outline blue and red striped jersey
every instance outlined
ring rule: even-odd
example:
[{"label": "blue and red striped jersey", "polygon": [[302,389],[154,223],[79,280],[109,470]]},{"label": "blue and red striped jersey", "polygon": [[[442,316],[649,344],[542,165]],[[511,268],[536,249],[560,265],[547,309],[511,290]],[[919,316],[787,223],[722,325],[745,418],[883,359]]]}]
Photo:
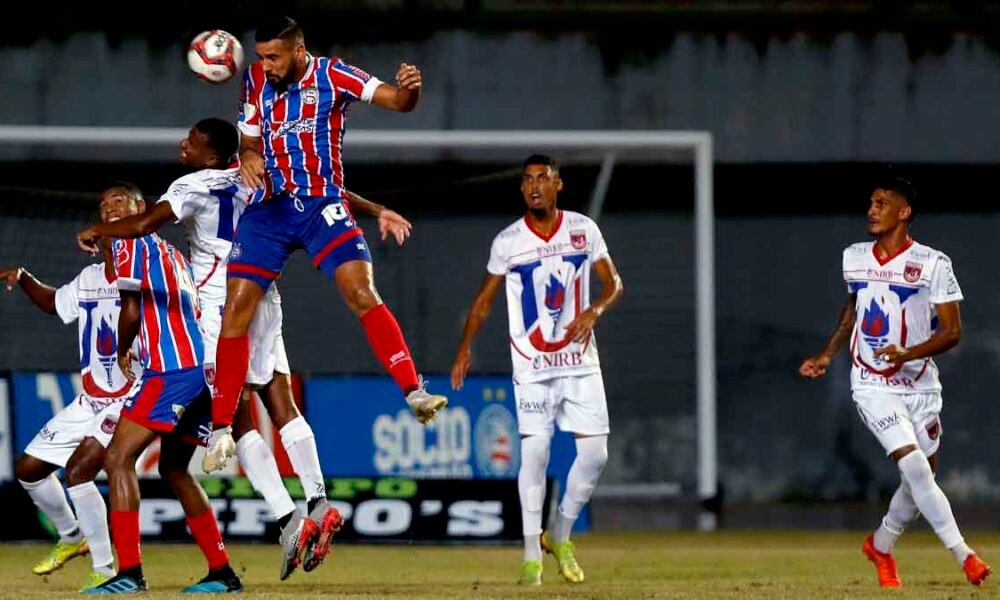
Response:
[{"label": "blue and red striped jersey", "polygon": [[349,106],[355,101],[370,102],[381,81],[364,71],[337,58],[310,57],[305,76],[282,92],[267,81],[260,61],[250,65],[244,73],[238,126],[243,134],[261,138],[266,172],[265,189],[256,192],[249,202],[259,202],[282,190],[300,196],[343,197],[344,181],[342,162],[342,145]]},{"label": "blue and red striped jersey", "polygon": [[140,361],[145,369],[162,372],[193,367],[203,364],[204,349],[198,321],[200,315],[197,292],[189,264],[178,250],[154,234],[135,239],[116,239],[114,245],[119,290],[139,292],[141,296],[141,313],[139,337],[140,347]]}]

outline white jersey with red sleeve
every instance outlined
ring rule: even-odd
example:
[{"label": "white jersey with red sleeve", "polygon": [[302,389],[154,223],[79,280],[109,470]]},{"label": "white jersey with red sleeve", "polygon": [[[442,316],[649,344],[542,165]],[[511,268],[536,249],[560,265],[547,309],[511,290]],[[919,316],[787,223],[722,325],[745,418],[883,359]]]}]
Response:
[{"label": "white jersey with red sleeve", "polygon": [[931,358],[913,360],[896,367],[874,356],[875,350],[891,345],[906,349],[921,343],[933,336],[938,324],[936,305],[961,301],[963,296],[948,256],[937,250],[910,240],[892,256],[882,259],[875,255],[875,242],[858,243],[850,246],[843,252],[843,275],[849,291],[857,296],[855,325],[850,342],[852,362],[852,391],[872,389],[903,394],[936,392],[941,390],[937,367]]},{"label": "white jersey with red sleeve", "polygon": [[58,315],[66,325],[77,320],[80,352],[80,369],[84,394],[92,405],[104,404],[123,399],[131,388],[132,382],[126,378],[119,368],[117,360],[118,340],[118,321],[120,310],[120,300],[117,281],[113,275],[109,282],[103,264],[93,264],[84,268],[76,278],[57,289],[55,296],[55,307]]},{"label": "white jersey with red sleeve", "polygon": [[158,202],[168,202],[177,221],[186,228],[190,263],[199,297],[205,304],[224,304],[226,295],[226,264],[231,248],[237,221],[245,208],[251,191],[242,181],[237,167],[223,170],[205,169],[188,174],[174,181]]},{"label": "white jersey with red sleeve", "polygon": [[302,78],[285,89],[279,89],[267,81],[262,65],[258,60],[244,71],[238,126],[242,134],[261,138],[266,173],[264,189],[255,191],[250,202],[262,201],[281,190],[302,197],[343,197],[344,181],[342,162],[342,147],[349,105],[358,101],[370,103],[381,81],[363,70],[338,58],[308,56],[307,68]]},{"label": "white jersey with red sleeve", "polygon": [[548,235],[542,235],[531,228],[526,219],[522,218],[505,229],[494,239],[487,268],[489,273],[505,277],[514,383],[536,382],[558,377],[584,375],[601,372],[595,336],[581,345],[566,336],[566,327],[590,305],[590,273],[594,263],[609,256],[604,239],[596,224],[590,218],[578,213],[563,210],[559,212],[555,229]]}]

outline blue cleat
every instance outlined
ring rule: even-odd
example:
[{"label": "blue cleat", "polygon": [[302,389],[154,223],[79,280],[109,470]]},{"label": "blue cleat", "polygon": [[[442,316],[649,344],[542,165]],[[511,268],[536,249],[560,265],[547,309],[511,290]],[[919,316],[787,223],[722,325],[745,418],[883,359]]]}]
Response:
[{"label": "blue cleat", "polygon": [[211,571],[203,579],[196,583],[183,589],[182,593],[190,593],[194,594],[201,593],[210,594],[239,593],[243,591],[243,587],[239,578],[228,564],[224,567]]},{"label": "blue cleat", "polygon": [[82,593],[86,595],[134,594],[148,591],[148,586],[141,572],[137,575],[130,573],[119,573],[114,577],[97,586],[84,589]]}]

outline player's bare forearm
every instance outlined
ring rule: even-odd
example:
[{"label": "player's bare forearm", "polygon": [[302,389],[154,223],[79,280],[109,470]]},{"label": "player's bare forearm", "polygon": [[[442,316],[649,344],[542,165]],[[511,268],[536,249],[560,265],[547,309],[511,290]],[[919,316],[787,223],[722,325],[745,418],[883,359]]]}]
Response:
[{"label": "player's bare forearm", "polygon": [[261,154],[261,140],[262,138],[241,133],[240,136],[240,154],[242,158],[243,153],[249,150],[258,153],[256,154]]},{"label": "player's bare forearm", "polygon": [[122,218],[117,221],[97,224],[91,228],[99,237],[131,239],[142,237],[157,231],[164,225],[176,219],[169,202],[157,202],[152,209],[138,214]]},{"label": "player's bare forearm", "polygon": [[128,360],[129,352],[139,332],[141,296],[138,292],[119,290],[121,303],[118,326],[118,353],[119,361]]},{"label": "player's bare forearm", "polygon": [[33,304],[47,314],[56,314],[56,306],[55,301],[56,289],[39,281],[22,267],[3,271],[0,276],[7,281],[7,290],[11,290],[16,285],[20,287]]},{"label": "player's bare forearm", "polygon": [[352,214],[358,215],[359,214],[377,218],[385,209],[385,207],[377,203],[371,201],[351,191],[346,191],[347,198]]},{"label": "player's bare forearm", "polygon": [[601,295],[591,304],[590,308],[598,316],[603,315],[605,311],[618,301],[622,296],[624,289],[621,277],[610,257],[607,257],[597,262],[594,266],[594,268],[602,285]]},{"label": "player's bare forearm", "polygon": [[958,302],[952,302],[944,304],[935,305],[939,321],[938,326],[934,333],[928,340],[908,348],[893,346],[876,351],[876,355],[882,357],[896,365],[910,361],[932,357],[945,352],[956,346],[962,338],[962,325]]},{"label": "player's bare forearm", "polygon": [[400,112],[410,112],[415,108],[419,101],[422,84],[422,76],[420,71],[417,67],[405,63],[401,63],[396,75],[396,86],[383,83],[376,88],[372,98],[372,103],[381,107]]},{"label": "player's bare forearm", "polygon": [[495,297],[503,282],[503,277],[491,274],[487,274],[478,293],[472,303],[466,319],[459,345],[459,353],[471,351],[471,345],[482,325],[489,317]]},{"label": "player's bare forearm", "polygon": [[837,326],[827,341],[820,353],[821,356],[832,358],[849,340],[854,328],[856,315],[855,309],[856,305],[856,295],[850,294],[844,304],[841,311]]}]

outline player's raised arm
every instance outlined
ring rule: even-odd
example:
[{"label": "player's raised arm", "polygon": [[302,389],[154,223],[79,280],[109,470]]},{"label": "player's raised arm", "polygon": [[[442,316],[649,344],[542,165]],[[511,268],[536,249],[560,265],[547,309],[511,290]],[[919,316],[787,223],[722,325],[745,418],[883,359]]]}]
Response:
[{"label": "player's raised arm", "polygon": [[56,288],[50,286],[39,281],[22,267],[0,270],[0,280],[4,280],[5,288],[8,292],[19,286],[33,303],[44,312],[48,314],[56,314]]},{"label": "player's raised arm", "polygon": [[97,241],[101,238],[113,238],[132,239],[144,236],[157,231],[165,224],[175,221],[176,217],[170,204],[166,202],[158,202],[149,210],[111,222],[105,222],[93,225],[80,231],[77,235],[78,246],[83,250],[92,254],[98,250]]},{"label": "player's raised arm", "polygon": [[594,269],[602,283],[602,289],[601,296],[584,311],[577,316],[567,327],[567,336],[579,343],[585,343],[590,337],[597,319],[612,305],[619,300],[623,292],[623,286],[621,278],[612,260],[608,255],[594,263]]},{"label": "player's raised arm", "polygon": [[372,98],[372,103],[381,107],[400,112],[410,112],[415,108],[419,100],[422,84],[421,72],[416,66],[405,63],[401,63],[396,75],[396,86],[383,83],[377,87]]},{"label": "player's raised arm", "polygon": [[366,199],[355,193],[345,190],[352,214],[362,214],[376,218],[378,223],[382,242],[391,234],[394,238],[401,247],[405,241],[411,234],[412,224],[400,215],[384,206]]},{"label": "player's raised arm", "polygon": [[815,356],[807,358],[800,364],[799,374],[804,377],[815,379],[823,376],[833,357],[849,339],[854,327],[856,316],[855,310],[856,304],[856,294],[849,294],[842,308],[837,326],[820,353]]},{"label": "player's raised arm", "polygon": [[466,319],[458,350],[451,371],[451,381],[453,389],[458,390],[462,388],[466,376],[471,366],[471,349],[472,343],[479,330],[490,314],[494,299],[504,281],[504,276],[488,273],[472,303]]}]

